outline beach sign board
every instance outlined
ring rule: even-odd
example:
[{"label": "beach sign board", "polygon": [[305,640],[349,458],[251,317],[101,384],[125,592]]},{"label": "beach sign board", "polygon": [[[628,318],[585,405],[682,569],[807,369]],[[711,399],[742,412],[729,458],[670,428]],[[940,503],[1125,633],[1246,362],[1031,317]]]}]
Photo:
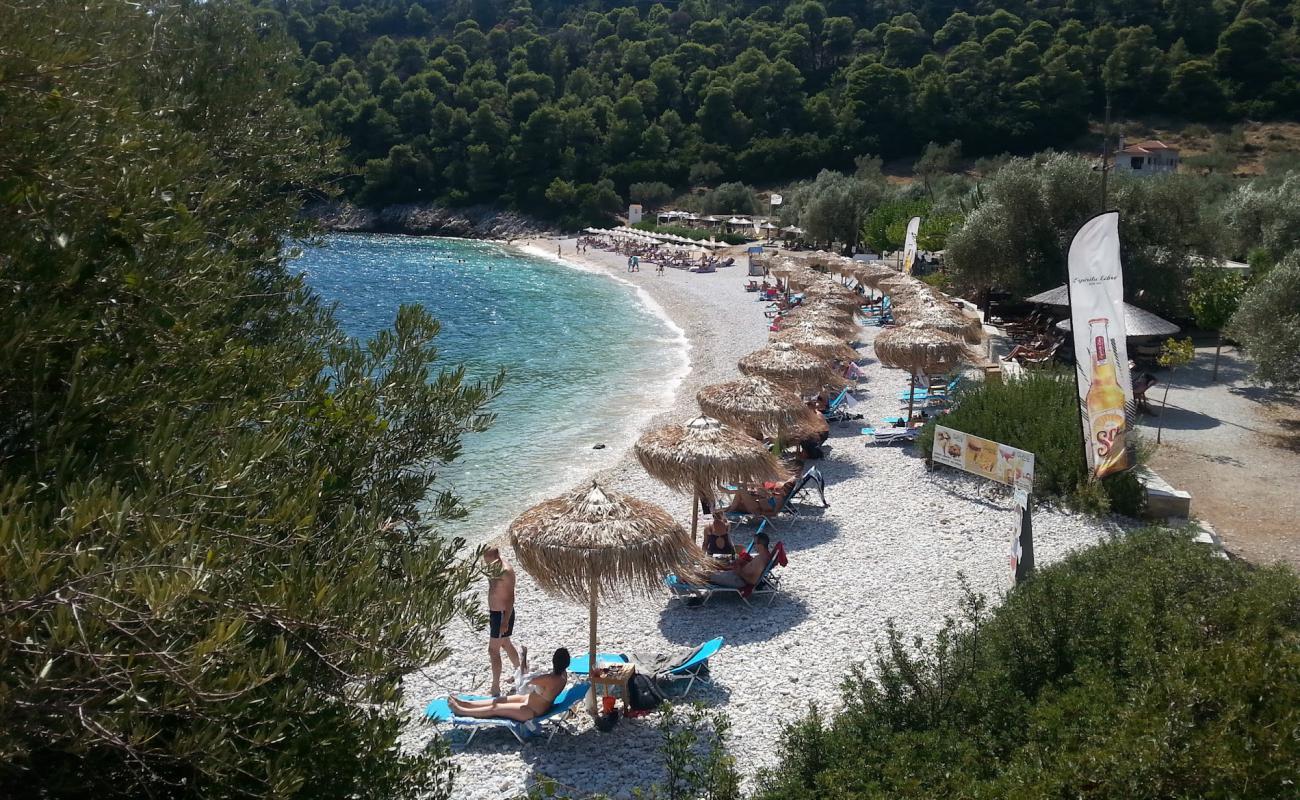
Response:
[{"label": "beach sign board", "polygon": [[1034,472],[1034,454],[950,428],[937,425],[935,432],[932,457],[935,462],[956,468],[1027,492],[1032,492]]},{"label": "beach sign board", "polygon": [[1089,471],[1098,479],[1126,470],[1133,464],[1127,441],[1128,418],[1127,411],[1133,404],[1132,387],[1129,375],[1119,234],[1119,213],[1112,211],[1095,216],[1083,225],[1074,236],[1068,253],[1069,293],[1072,334],[1076,353],[1077,384],[1083,420],[1083,437]]}]

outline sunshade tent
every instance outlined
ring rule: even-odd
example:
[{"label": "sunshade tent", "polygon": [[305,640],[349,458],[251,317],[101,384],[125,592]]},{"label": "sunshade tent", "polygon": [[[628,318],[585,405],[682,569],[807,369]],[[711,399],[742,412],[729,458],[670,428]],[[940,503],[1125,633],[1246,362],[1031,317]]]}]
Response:
[{"label": "sunshade tent", "polygon": [[707,386],[697,393],[697,402],[704,413],[759,437],[774,435],[782,439],[788,439],[792,431],[802,426],[809,426],[821,416],[807,406],[799,395],[764,378],[756,376],[746,376],[736,380]]},{"label": "sunshade tent", "polygon": [[781,321],[783,325],[808,325],[830,335],[848,340],[856,338],[858,331],[858,325],[850,318],[846,318],[837,314],[834,308],[823,306],[807,307],[797,307],[783,314]]},{"label": "sunshade tent", "polygon": [[791,344],[823,358],[844,361],[855,360],[858,356],[857,352],[847,344],[842,337],[835,336],[821,329],[805,324],[796,324],[769,334],[772,342],[783,342]]},{"label": "sunshade tent", "polygon": [[843,387],[847,382],[832,369],[827,360],[789,343],[773,342],[766,347],[748,354],[739,360],[738,367],[743,374],[767,379],[776,384],[800,392],[816,392],[828,387]]},{"label": "sunshade tent", "polygon": [[[1156,336],[1170,336],[1180,331],[1179,326],[1152,313],[1124,302],[1127,337]],[[1069,307],[1069,293],[1066,284],[1054,289],[1043,292],[1028,298],[1027,301],[1046,305],[1065,307]],[[1070,331],[1071,329],[1068,318],[1057,324],[1060,329]]]},{"label": "sunshade tent", "polygon": [[[626,592],[648,593],[660,586],[665,574],[702,577],[710,567],[686,531],[661,507],[592,483],[555,498],[543,502],[522,513],[509,527],[509,537],[519,563],[547,593],[589,604],[589,653],[597,652],[597,613],[599,597],[616,597]],[[587,697],[587,710],[595,716],[595,688]]]},{"label": "sunshade tent", "polygon": [[923,371],[927,372],[944,371],[951,369],[961,362],[972,358],[972,354],[961,339],[914,322],[883,330],[874,340],[874,349],[879,362],[886,367],[908,369],[910,376],[909,404],[907,420],[911,419],[916,374]]},{"label": "sunshade tent", "polygon": [[752,482],[784,480],[785,475],[776,459],[761,442],[739,430],[710,417],[700,416],[682,425],[671,425],[643,434],[633,446],[638,460],[650,475],[674,489],[691,493],[691,534],[693,540],[698,527],[699,500],[703,497],[713,497],[724,486]]},{"label": "sunshade tent", "polygon": [[823,278],[808,286],[804,292],[806,297],[815,298],[823,303],[849,310],[860,308],[862,301],[862,297],[852,290],[831,279]]}]

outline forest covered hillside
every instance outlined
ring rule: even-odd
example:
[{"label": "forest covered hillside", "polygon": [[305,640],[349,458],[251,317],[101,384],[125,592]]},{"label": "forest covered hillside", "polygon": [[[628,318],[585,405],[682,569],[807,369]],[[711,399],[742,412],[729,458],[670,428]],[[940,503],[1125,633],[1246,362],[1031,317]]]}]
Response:
[{"label": "forest covered hillside", "polygon": [[266,22],[285,25],[302,50],[304,75],[296,100],[318,113],[327,131],[346,139],[350,196],[370,206],[401,202],[490,203],[547,215],[595,219],[619,208],[633,183],[659,181],[676,188],[734,180],[768,185],[854,164],[856,156],[904,157],[918,154],[927,143],[960,140],[966,156],[1027,152],[1074,142],[1102,112],[1108,94],[1117,117],[1159,116],[1202,123],[1289,118],[1300,108],[1294,4],[1272,0],[1016,0],[1000,4],[962,0],[888,0],[868,4],[849,0],[629,2],[538,0],[255,0]]}]

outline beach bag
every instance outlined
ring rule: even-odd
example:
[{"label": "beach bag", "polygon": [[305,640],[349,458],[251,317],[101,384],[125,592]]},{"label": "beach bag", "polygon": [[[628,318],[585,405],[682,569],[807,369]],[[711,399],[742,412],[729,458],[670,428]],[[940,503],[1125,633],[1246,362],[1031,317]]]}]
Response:
[{"label": "beach bag", "polygon": [[663,703],[667,701],[667,697],[650,678],[643,674],[637,673],[631,679],[628,686],[628,703],[631,709],[638,711],[649,711],[657,708]]}]

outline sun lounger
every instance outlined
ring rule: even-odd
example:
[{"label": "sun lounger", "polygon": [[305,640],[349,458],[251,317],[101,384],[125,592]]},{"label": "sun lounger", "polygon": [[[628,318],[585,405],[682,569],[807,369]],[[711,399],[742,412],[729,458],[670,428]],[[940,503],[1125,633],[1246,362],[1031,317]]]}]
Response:
[{"label": "sun lounger", "polygon": [[912,400],[917,402],[936,397],[944,397],[953,392],[959,387],[961,380],[961,375],[957,375],[945,384],[923,388],[919,387],[913,390],[905,390],[899,393],[900,401],[907,402],[910,394]]},{"label": "sun lounger", "polygon": [[785,548],[782,542],[777,542],[772,548],[770,557],[756,585],[752,587],[738,588],[710,583],[699,585],[688,583],[671,574],[665,578],[665,585],[672,594],[674,599],[701,599],[700,605],[704,605],[717,594],[736,594],[746,605],[750,605],[750,598],[759,595],[768,595],[770,604],[780,590],[780,574],[774,571],[776,566],[784,566],[786,562]]},{"label": "sun lounger", "polygon": [[[623,654],[601,653],[597,655],[597,664],[604,665],[631,663],[635,665],[638,673],[648,675],[658,682],[688,682],[679,698],[685,698],[697,681],[708,682],[708,660],[718,652],[724,643],[724,637],[717,637],[681,654],[670,657],[661,657],[636,654]],[[569,667],[571,673],[585,676],[589,671],[589,654],[582,654],[573,659]]]},{"label": "sun lounger", "polygon": [[795,503],[810,492],[816,489],[822,508],[830,507],[825,498],[825,480],[816,466],[808,468],[786,497],[780,511],[789,513],[797,516],[797,509]]},{"label": "sun lounger", "polygon": [[915,441],[920,429],[915,427],[906,428],[902,427],[882,426],[873,428],[869,427],[861,430],[862,434],[870,438],[869,445],[882,444],[895,444]]},{"label": "sun lounger", "polygon": [[[439,698],[429,703],[425,710],[426,716],[441,724],[449,725],[453,729],[466,729],[471,732],[464,745],[468,745],[479,731],[488,728],[503,728],[510,731],[522,745],[529,738],[539,737],[550,727],[550,731],[546,736],[546,742],[550,741],[557,729],[564,729],[568,732],[573,733],[565,719],[584,698],[589,688],[589,682],[579,682],[566,687],[556,699],[549,711],[542,715],[526,722],[522,722],[501,718],[480,718],[456,716],[451,710],[447,698]],[[463,700],[480,700],[489,698],[479,695],[458,695]]]},{"label": "sun lounger", "polygon": [[829,402],[826,411],[823,412],[823,417],[829,422],[837,421],[848,418],[846,412],[846,402],[850,391],[846,388],[841,391],[836,397]]}]

